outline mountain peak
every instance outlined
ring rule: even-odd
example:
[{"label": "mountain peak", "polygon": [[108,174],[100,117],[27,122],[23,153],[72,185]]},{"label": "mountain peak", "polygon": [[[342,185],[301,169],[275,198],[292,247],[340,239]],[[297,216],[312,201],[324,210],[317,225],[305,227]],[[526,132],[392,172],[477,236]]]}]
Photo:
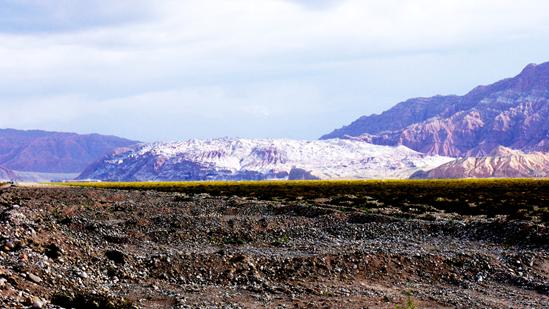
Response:
[{"label": "mountain peak", "polygon": [[489,156],[500,157],[516,155],[521,155],[525,154],[521,151],[519,150],[514,150],[510,148],[499,145],[498,145],[490,152]]},{"label": "mountain peak", "polygon": [[549,76],[549,62],[538,64],[529,64],[518,75],[488,85],[476,87],[464,96],[436,96],[429,98],[416,98],[400,103],[379,115],[362,116],[349,125],[336,130],[320,138],[344,138],[365,136],[371,143],[383,145],[404,145],[419,152],[457,157],[467,155],[482,156],[490,153],[499,145],[528,152],[533,151],[549,151]]},{"label": "mountain peak", "polygon": [[545,62],[543,63],[538,64],[534,63],[531,63],[525,66],[519,75],[530,74],[534,73],[537,74],[549,74],[549,62]]},{"label": "mountain peak", "polygon": [[535,63],[531,63],[527,65],[526,65],[521,72],[521,74],[522,74],[535,70],[535,69],[538,65]]},{"label": "mountain peak", "polygon": [[530,64],[525,67],[521,72],[521,73],[514,78],[515,84],[513,88],[521,91],[536,90],[549,91],[549,61],[541,64]]}]

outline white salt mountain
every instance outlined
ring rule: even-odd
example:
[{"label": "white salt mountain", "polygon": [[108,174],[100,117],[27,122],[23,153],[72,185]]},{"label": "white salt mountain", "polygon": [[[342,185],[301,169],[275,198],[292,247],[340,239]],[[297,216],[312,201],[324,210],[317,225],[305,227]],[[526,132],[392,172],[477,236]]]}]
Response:
[{"label": "white salt mountain", "polygon": [[204,140],[190,140],[178,142],[143,144],[120,150],[91,165],[80,175],[78,179],[93,179],[110,181],[189,180],[251,180],[274,179],[358,179],[381,178],[407,178],[418,170],[428,170],[452,160],[452,158],[422,154],[403,146],[383,146],[370,144],[362,141],[335,139],[316,141],[307,141],[283,139],[250,139],[223,138]]}]

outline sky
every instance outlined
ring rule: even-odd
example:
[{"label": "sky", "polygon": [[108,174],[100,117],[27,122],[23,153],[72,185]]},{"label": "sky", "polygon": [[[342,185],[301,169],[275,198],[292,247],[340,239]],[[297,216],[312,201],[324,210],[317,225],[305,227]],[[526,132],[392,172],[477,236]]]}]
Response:
[{"label": "sky", "polygon": [[0,128],[35,129],[116,135],[143,141],[178,140],[193,138],[237,137],[315,139],[364,115],[381,112],[406,99],[444,94],[464,94],[476,86],[516,75],[528,64],[549,61],[549,1],[543,0],[219,0],[88,0],[0,0]]}]

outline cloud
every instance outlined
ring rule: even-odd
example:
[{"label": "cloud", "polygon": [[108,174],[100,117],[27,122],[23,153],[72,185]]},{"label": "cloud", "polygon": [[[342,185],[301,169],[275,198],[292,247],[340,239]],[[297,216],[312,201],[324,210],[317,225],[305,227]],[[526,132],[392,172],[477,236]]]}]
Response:
[{"label": "cloud", "polygon": [[0,32],[24,33],[54,33],[60,31],[72,31],[95,27],[114,26],[145,19],[150,15],[146,8],[144,0],[119,0],[115,1],[99,0],[76,1],[66,0],[5,0],[0,3]]},{"label": "cloud", "polygon": [[328,9],[343,2],[344,1],[330,0],[286,0],[289,2],[297,4],[310,9]]}]

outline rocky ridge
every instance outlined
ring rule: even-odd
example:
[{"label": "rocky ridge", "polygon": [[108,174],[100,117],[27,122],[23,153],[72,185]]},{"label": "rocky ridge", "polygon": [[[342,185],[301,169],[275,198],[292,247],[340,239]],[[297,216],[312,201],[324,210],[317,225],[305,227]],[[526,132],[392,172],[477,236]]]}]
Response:
[{"label": "rocky ridge", "polygon": [[439,96],[411,99],[401,103],[379,115],[363,116],[349,125],[323,136],[322,139],[338,137],[356,139],[382,145],[404,145],[412,149],[423,153],[457,157],[464,156],[485,156],[498,146],[503,146],[528,152],[533,151],[549,152],[549,77],[549,62],[537,65],[531,63],[518,75],[487,86],[479,86],[463,96]]},{"label": "rocky ridge", "polygon": [[549,177],[549,153],[534,152],[527,154],[518,150],[514,150],[501,146],[496,148],[487,156],[461,158],[444,164],[431,170],[425,172],[421,171],[414,173],[410,178],[488,178],[492,177],[501,178]]}]

